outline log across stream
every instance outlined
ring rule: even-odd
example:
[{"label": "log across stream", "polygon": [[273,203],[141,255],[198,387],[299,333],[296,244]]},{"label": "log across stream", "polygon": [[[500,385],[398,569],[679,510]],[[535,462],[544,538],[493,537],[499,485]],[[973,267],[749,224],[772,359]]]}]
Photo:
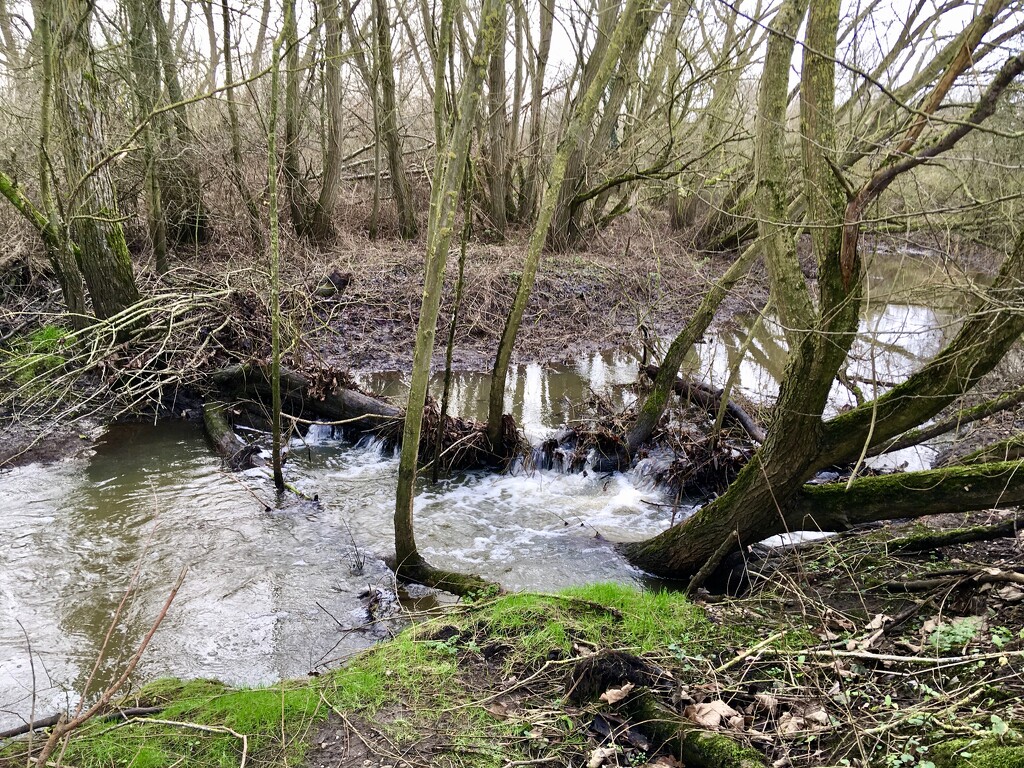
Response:
[{"label": "log across stream", "polygon": [[[163,675],[219,677],[232,684],[258,684],[305,673],[373,641],[372,633],[339,630],[366,622],[359,594],[369,584],[390,582],[380,557],[390,549],[397,460],[375,437],[354,444],[329,427],[314,427],[290,441],[286,477],[316,503],[290,497],[279,506],[264,467],[229,473],[211,450],[200,426],[183,422],[110,427],[91,456],[44,466],[31,464],[5,472],[0,492],[8,534],[0,551],[0,634],[0,710],[27,715],[31,708],[32,670],[20,620],[45,671],[36,663],[36,711],[52,712],[64,705],[64,691],[82,690],[114,609],[139,562],[142,566],[135,607],[123,630],[124,646],[134,646],[182,565],[190,566],[189,576],[138,672],[139,680]],[[680,511],[640,474],[525,472],[511,475],[459,471],[435,486],[422,480],[416,508],[420,547],[432,563],[494,578],[509,589],[550,589],[598,581],[630,582],[644,578],[619,555],[610,542],[650,537],[665,528]],[[628,404],[638,359],[624,352],[608,352],[561,365],[521,367],[507,389],[509,409],[533,444],[551,435],[594,390],[616,408]],[[703,344],[690,369],[718,388],[746,332],[742,328]],[[452,412],[479,418],[486,403],[486,376],[461,373],[454,382]],[[400,403],[404,385],[400,374],[357,375],[359,388]],[[752,361],[741,368],[740,392],[772,391],[769,369]],[[913,338],[932,350],[950,326],[936,321],[936,332]],[[0,714],[0,728],[18,723],[17,717]],[[892,325],[911,310],[889,309]],[[111,672],[104,666],[96,684]],[[758,341],[759,355],[770,346]]]}]

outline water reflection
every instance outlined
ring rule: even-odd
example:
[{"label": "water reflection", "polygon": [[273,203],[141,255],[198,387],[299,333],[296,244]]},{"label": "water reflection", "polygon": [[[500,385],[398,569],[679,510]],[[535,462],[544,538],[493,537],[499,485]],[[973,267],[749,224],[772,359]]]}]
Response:
[{"label": "water reflection", "polygon": [[[146,632],[180,566],[190,566],[190,575],[137,674],[140,679],[161,675],[220,677],[233,684],[256,684],[305,673],[325,654],[343,655],[370,641],[356,632],[341,635],[333,618],[351,626],[361,623],[356,596],[365,584],[387,578],[376,555],[390,550],[397,459],[370,442],[353,447],[332,439],[330,430],[314,431],[286,468],[291,481],[323,503],[277,508],[269,481],[256,470],[243,479],[223,473],[195,425],[163,424],[112,428],[91,459],[20,468],[0,475],[0,502],[7,534],[0,546],[0,728],[29,711],[34,687],[20,620],[36,654],[38,710],[55,711],[67,691],[81,691],[127,582],[141,566],[140,586],[93,688],[109,679]],[[550,589],[599,580],[627,581],[641,578],[607,543],[652,535],[666,527],[673,512],[659,493],[627,475],[560,475],[538,472],[511,476],[471,472],[420,488],[416,506],[419,545],[432,561],[497,579],[510,588]],[[847,373],[869,397],[901,380],[932,356],[956,330],[963,299],[930,288],[932,302],[914,303],[920,282],[875,276]],[[628,349],[590,354],[569,365],[528,364],[515,369],[505,390],[506,407],[536,442],[571,416],[571,407],[597,393],[619,408],[632,402],[638,360]],[[689,372],[720,387],[736,369],[736,391],[755,403],[774,399],[787,353],[776,319],[741,318],[697,348],[685,363]],[[489,377],[462,372],[452,382],[451,412],[482,419],[486,416]],[[363,388],[401,400],[408,384],[402,374],[358,376]],[[853,403],[851,391],[837,384],[833,389],[830,413]],[[349,568],[364,557],[367,570],[357,576]],[[432,393],[440,396],[441,377],[433,378]]]}]

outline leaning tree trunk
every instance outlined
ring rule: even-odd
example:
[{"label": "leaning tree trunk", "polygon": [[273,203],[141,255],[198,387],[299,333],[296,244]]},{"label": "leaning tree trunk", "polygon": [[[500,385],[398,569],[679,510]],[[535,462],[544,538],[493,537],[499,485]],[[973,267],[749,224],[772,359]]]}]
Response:
[{"label": "leaning tree trunk", "polygon": [[130,257],[116,204],[116,196],[104,139],[102,109],[98,104],[98,81],[94,72],[89,20],[91,6],[84,0],[45,0],[47,11],[56,23],[55,49],[62,52],[55,60],[57,91],[54,105],[61,136],[66,171],[73,191],[66,204],[72,223],[71,230],[80,249],[78,256],[79,266],[84,277],[96,316],[102,319],[110,318],[140,299]]},{"label": "leaning tree trunk", "polygon": [[[872,447],[924,422],[972,386],[997,363],[1024,330],[1024,321],[1017,317],[1024,302],[1024,236],[1020,239],[992,285],[955,338],[932,362],[887,394],[825,424],[820,417],[832,382],[844,360],[857,327],[859,291],[862,279],[856,246],[865,209],[899,176],[949,150],[994,112],[999,98],[1024,70],[1024,54],[1009,58],[990,83],[972,111],[943,134],[919,142],[922,133],[912,124],[904,141],[878,165],[878,170],[856,191],[847,195],[840,185],[834,160],[834,58],[839,0],[812,0],[800,90],[804,188],[819,267],[819,308],[815,330],[802,336],[786,371],[766,441],[725,494],[684,522],[648,541],[625,545],[626,553],[638,565],[660,574],[683,578],[706,573],[730,551],[770,535],[786,532],[796,518],[806,525],[800,501],[808,492],[802,485],[815,471],[832,464],[857,462]],[[821,524],[832,526],[868,513],[868,495],[847,495],[841,521],[823,513]],[[881,486],[851,481],[849,488]],[[913,483],[916,473],[908,473],[904,482]],[[793,296],[780,295],[775,298],[784,302]],[[940,79],[937,90],[949,87]],[[832,499],[840,492],[831,488]]]},{"label": "leaning tree trunk", "polygon": [[[497,36],[505,33],[500,24],[504,0],[484,0],[478,35],[460,93],[456,123],[443,152],[439,152],[435,172],[427,239],[424,286],[414,351],[412,371],[402,439],[395,511],[396,573],[410,579],[465,591],[481,584],[479,580],[462,581],[452,575],[432,569],[424,560],[416,547],[413,520],[413,504],[418,452],[445,268],[454,230],[454,218],[480,100],[484,71],[487,59],[495,47]],[[442,109],[446,94],[439,91],[434,94],[434,112]]]},{"label": "leaning tree trunk", "polygon": [[[706,571],[729,552],[780,531],[779,505],[785,505],[814,472],[822,428],[821,418],[833,381],[853,341],[858,324],[860,275],[854,252],[850,282],[843,281],[840,225],[843,196],[837,179],[830,172],[827,156],[834,146],[834,60],[823,53],[835,51],[839,0],[812,0],[801,83],[801,114],[803,131],[805,179],[822,198],[815,211],[820,232],[814,243],[820,271],[819,288],[820,313],[815,331],[803,334],[791,355],[766,440],[724,495],[697,512],[691,519],[650,540],[625,546],[631,561],[655,573],[689,576]],[[764,70],[761,91],[779,94],[778,83],[788,72],[788,67]],[[807,287],[803,282],[779,301],[791,301]],[[801,0],[783,5],[779,14],[791,14]],[[773,31],[776,40],[785,35],[782,22]],[[779,262],[768,262],[769,269],[779,269]],[[789,16],[779,16],[776,21],[788,22]],[[795,250],[786,256],[795,260]],[[777,135],[766,140],[781,141]]]}]

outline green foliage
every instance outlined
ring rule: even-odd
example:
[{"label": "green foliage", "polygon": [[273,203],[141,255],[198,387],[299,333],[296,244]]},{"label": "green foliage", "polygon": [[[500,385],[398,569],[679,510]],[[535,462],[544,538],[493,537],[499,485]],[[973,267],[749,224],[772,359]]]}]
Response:
[{"label": "green foliage", "polygon": [[0,373],[3,377],[8,378],[17,386],[24,386],[60,367],[66,361],[61,353],[64,347],[67,333],[64,329],[54,326],[45,326],[28,335],[24,336],[14,343],[11,352],[0,352]]},{"label": "green foliage", "polygon": [[947,653],[954,650],[962,649],[976,638],[982,626],[983,621],[982,617],[973,616],[954,619],[952,622],[940,624],[930,635],[928,639],[928,647],[939,653]]},{"label": "green foliage", "polygon": [[67,764],[89,768],[114,765],[135,768],[154,768],[175,765],[217,768],[238,765],[242,756],[244,734],[250,764],[258,766],[293,764],[301,760],[306,750],[309,727],[326,716],[317,687],[300,682],[280,684],[271,688],[231,690],[216,681],[198,681],[160,680],[147,686],[138,694],[139,702],[147,704],[166,704],[167,708],[158,715],[112,726],[109,722],[92,721],[73,736],[66,754]]}]

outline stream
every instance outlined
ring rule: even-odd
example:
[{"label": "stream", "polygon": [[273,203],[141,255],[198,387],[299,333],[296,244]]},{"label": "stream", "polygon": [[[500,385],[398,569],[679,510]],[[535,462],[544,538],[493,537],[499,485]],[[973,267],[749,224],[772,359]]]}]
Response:
[{"label": "stream", "polygon": [[[45,716],[112,681],[146,634],[181,568],[189,568],[185,583],[134,675],[135,683],[162,676],[218,678],[232,685],[261,685],[336,663],[374,641],[374,634],[350,629],[366,622],[359,595],[369,584],[390,584],[390,573],[379,559],[392,547],[392,520],[398,458],[375,442],[346,443],[326,427],[313,427],[303,441],[292,440],[286,474],[290,482],[320,502],[277,502],[264,469],[233,475],[224,471],[197,424],[168,423],[109,426],[91,456],[45,465],[30,465],[0,472],[0,507],[7,532],[0,547],[0,729],[19,724],[32,711]],[[621,558],[610,542],[641,539],[663,531],[677,511],[662,493],[631,473],[607,475],[522,471],[513,474],[461,473],[433,485],[421,480],[415,508],[418,544],[430,563],[495,579],[507,588],[549,591],[595,581],[643,582],[644,576]],[[848,370],[868,395],[902,378],[932,356],[956,330],[961,299],[933,289],[942,274],[910,275],[904,270],[871,272],[869,301]],[[505,403],[533,443],[554,432],[593,391],[620,408],[633,402],[638,357],[627,349],[595,353],[565,364],[521,365],[510,378]],[[735,367],[734,389],[752,403],[773,399],[786,355],[780,329],[772,317],[738,317],[699,346],[686,364],[690,373],[721,387]],[[463,372],[454,377],[450,411],[477,418],[485,416],[489,377]],[[394,374],[360,374],[357,382],[368,391],[401,399],[406,377]],[[890,465],[927,466],[933,449],[925,447],[886,459]],[[128,583],[136,582],[95,673],[93,667]],[[849,391],[836,383],[829,408],[832,413],[854,402]]]}]

